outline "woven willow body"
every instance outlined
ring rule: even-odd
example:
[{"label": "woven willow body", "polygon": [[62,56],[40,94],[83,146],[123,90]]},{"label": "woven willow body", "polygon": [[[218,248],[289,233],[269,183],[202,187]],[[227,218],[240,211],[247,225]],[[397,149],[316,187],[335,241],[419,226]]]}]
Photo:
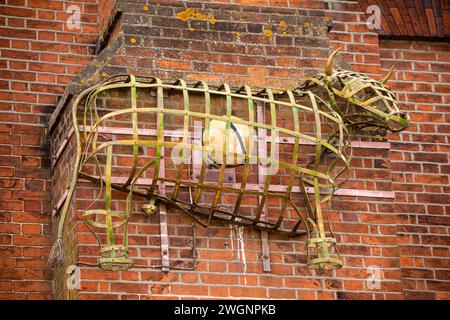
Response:
[{"label": "woven willow body", "polygon": [[[148,200],[141,210],[150,215],[154,214],[161,203],[181,211],[203,226],[207,226],[214,220],[295,236],[306,234],[307,262],[310,268],[330,269],[341,268],[341,259],[330,256],[336,241],[330,229],[325,229],[322,206],[345,181],[351,158],[351,146],[345,116],[335,103],[334,95],[348,97],[348,101],[361,105],[354,96],[360,91],[350,85],[342,90],[325,75],[307,80],[306,85],[298,89],[278,92],[269,89],[255,90],[248,87],[232,88],[228,85],[213,87],[204,82],[190,83],[129,75],[116,75],[86,90],[77,97],[72,108],[73,123],[78,146],[73,176],[67,199],[62,210],[58,239],[61,240],[64,221],[78,178],[94,182],[104,190],[105,209],[85,210],[83,217],[89,227],[106,231],[106,243],[101,243],[99,266],[103,268],[117,270],[130,268],[132,263],[128,253],[127,225],[136,198]],[[208,162],[204,160],[211,156],[210,139],[211,124],[223,123],[226,130],[223,139],[223,151],[235,139],[236,127],[247,128],[250,133],[241,147],[233,150],[232,159],[239,159],[239,181],[232,183],[225,181],[227,167],[226,152],[218,166],[216,181],[207,181]],[[119,182],[113,182],[115,148],[130,147],[132,160],[128,175]],[[128,127],[125,139],[103,139],[100,129],[114,124],[114,119]],[[108,109],[108,100],[99,108],[97,102],[101,97],[110,96],[115,97],[114,91],[119,91],[126,96],[126,105],[112,111]],[[127,193],[126,210],[112,210],[112,190]],[[269,219],[263,213],[271,198],[279,199],[281,206]],[[180,151],[171,175],[167,173],[169,151],[176,148]],[[192,155],[196,152],[202,155],[197,178],[192,176]],[[288,157],[280,155],[277,149],[284,141],[291,141],[292,149]],[[244,199],[248,196],[257,198],[255,210],[245,213]],[[377,81],[362,77],[358,89],[369,81],[376,93],[385,87]],[[263,179],[256,184],[251,182],[254,167],[263,172]],[[208,139],[195,139],[195,120]],[[150,173],[150,183],[145,187],[139,186],[139,180]],[[316,86],[329,94],[319,96],[309,90]],[[221,199],[232,195],[233,205],[224,206]],[[150,157],[143,159],[142,149],[152,149]],[[277,176],[283,176],[286,183],[272,183]],[[174,128],[178,129],[176,141],[167,138],[169,134],[174,135]],[[177,102],[170,102],[169,95],[179,96]],[[310,120],[309,130],[302,130],[306,125],[305,119]],[[309,147],[312,153],[309,158],[304,154]],[[120,244],[116,235],[121,229]],[[351,96],[345,93],[349,90],[355,91]],[[190,195],[188,199],[183,196],[188,190]],[[298,202],[302,201],[304,209],[299,208]],[[199,103],[193,105],[194,95]],[[385,101],[381,97],[374,102]]]}]

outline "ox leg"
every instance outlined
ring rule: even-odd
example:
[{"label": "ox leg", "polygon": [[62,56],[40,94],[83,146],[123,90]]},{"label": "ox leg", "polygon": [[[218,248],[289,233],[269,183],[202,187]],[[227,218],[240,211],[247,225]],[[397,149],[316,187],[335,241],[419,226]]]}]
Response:
[{"label": "ox leg", "polygon": [[[84,212],[83,217],[86,224],[91,228],[96,228],[105,230],[106,234],[106,244],[102,246],[98,236],[97,241],[101,244],[100,253],[99,265],[102,269],[109,270],[126,270],[132,267],[133,263],[129,257],[128,248],[128,235],[127,231],[129,214],[131,209],[129,203],[131,203],[132,187],[128,196],[127,211],[123,212],[112,211],[111,204],[111,198],[112,186],[111,182],[112,160],[112,146],[107,146],[107,156],[105,174],[105,210],[88,210]],[[123,229],[123,239],[121,244],[118,244],[117,229]],[[97,221],[99,217],[100,222]]]},{"label": "ox leg", "polygon": [[306,242],[308,254],[307,261],[308,267],[314,269],[338,269],[342,267],[342,261],[339,259],[331,257],[330,254],[331,248],[336,245],[336,239],[333,237],[327,237],[327,234],[325,230],[321,205],[322,203],[321,198],[318,178],[314,177],[315,208],[316,218],[314,222],[311,218],[310,221],[313,227],[313,238],[308,238]]}]

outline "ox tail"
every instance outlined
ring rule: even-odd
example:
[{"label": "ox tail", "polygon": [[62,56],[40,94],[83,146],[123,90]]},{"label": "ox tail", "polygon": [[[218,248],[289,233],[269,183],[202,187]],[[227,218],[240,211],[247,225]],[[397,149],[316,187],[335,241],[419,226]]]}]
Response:
[{"label": "ox tail", "polygon": [[78,105],[82,98],[98,87],[98,85],[85,90],[77,97],[72,106],[72,119],[76,141],[76,155],[71,182],[69,188],[68,194],[65,200],[63,208],[61,210],[56,239],[51,249],[48,260],[48,264],[53,268],[64,263],[65,259],[65,251],[63,239],[63,234],[65,223],[70,206],[71,201],[75,190],[81,163],[82,153],[82,149],[77,114]]}]

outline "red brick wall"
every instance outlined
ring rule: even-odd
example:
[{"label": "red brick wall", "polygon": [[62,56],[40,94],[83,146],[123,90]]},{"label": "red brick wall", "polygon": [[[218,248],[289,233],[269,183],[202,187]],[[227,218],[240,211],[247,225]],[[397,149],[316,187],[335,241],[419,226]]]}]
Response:
[{"label": "red brick wall", "polygon": [[391,83],[392,88],[398,93],[404,110],[409,110],[413,124],[407,130],[398,135],[390,135],[393,145],[391,154],[393,187],[396,191],[395,210],[397,217],[400,264],[402,272],[403,291],[406,298],[448,299],[450,286],[449,217],[449,140],[450,64],[450,45],[446,43],[432,43],[412,41],[394,41],[382,40],[380,44],[380,54],[382,66],[385,72],[394,63],[396,72]]},{"label": "red brick wall", "polygon": [[65,12],[68,6],[67,1],[15,0],[6,0],[0,6],[0,261],[0,299],[52,299],[52,275],[46,264],[51,238],[51,192],[49,145],[45,137],[48,118],[70,79],[82,69],[91,59],[95,42],[98,36],[97,9],[96,1],[77,1],[72,3],[78,5],[82,13],[80,30],[69,30],[65,22],[71,14]]}]

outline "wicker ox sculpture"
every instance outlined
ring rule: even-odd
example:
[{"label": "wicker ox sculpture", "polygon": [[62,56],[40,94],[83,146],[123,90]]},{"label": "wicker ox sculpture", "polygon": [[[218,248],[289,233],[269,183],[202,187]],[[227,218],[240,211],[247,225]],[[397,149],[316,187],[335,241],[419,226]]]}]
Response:
[{"label": "wicker ox sculpture", "polygon": [[[139,208],[147,215],[156,214],[161,204],[180,210],[205,228],[213,220],[294,236],[306,234],[307,263],[310,268],[333,269],[342,267],[341,259],[332,256],[336,241],[330,228],[326,231],[322,207],[345,182],[352,155],[349,134],[353,128],[370,127],[398,132],[408,126],[408,116],[399,112],[395,95],[384,85],[391,72],[384,79],[377,81],[355,72],[344,70],[333,71],[333,61],[338,49],[329,58],[324,73],[308,79],[298,88],[281,92],[266,89],[257,91],[246,86],[232,89],[228,84],[213,88],[204,82],[189,84],[182,80],[167,82],[154,78],[121,75],[113,76],[81,93],[73,103],[72,116],[77,146],[77,152],[67,198],[62,208],[57,238],[50,254],[51,263],[62,262],[64,255],[62,240],[65,221],[78,179],[88,180],[99,186],[104,197],[104,208],[84,211],[83,218],[89,228],[103,230],[105,237],[99,241],[100,249],[99,267],[110,270],[124,270],[133,266],[128,250],[128,220],[133,210],[133,200],[137,198],[147,201]],[[114,182],[116,150],[128,147],[131,167],[121,182]],[[101,105],[97,105],[102,96],[112,94],[116,89],[124,93],[127,106],[111,110],[113,103],[108,100]],[[128,127],[123,139],[112,139],[102,135],[100,127]],[[112,206],[112,190],[126,194],[126,208],[120,211]],[[231,169],[236,171],[236,184],[225,180],[226,172]],[[214,181],[206,179],[208,171],[215,170],[216,176]],[[168,163],[175,148],[177,156],[170,168]],[[278,206],[267,209],[270,199],[276,199]],[[251,209],[246,203],[248,197],[255,197]],[[255,182],[254,168],[263,179]],[[145,175],[149,182],[144,186],[139,182]],[[284,143],[290,143],[290,148],[279,148]],[[221,201],[227,195],[228,207]],[[193,132],[196,127],[201,129],[200,135]],[[195,153],[200,161],[195,164]]]}]

